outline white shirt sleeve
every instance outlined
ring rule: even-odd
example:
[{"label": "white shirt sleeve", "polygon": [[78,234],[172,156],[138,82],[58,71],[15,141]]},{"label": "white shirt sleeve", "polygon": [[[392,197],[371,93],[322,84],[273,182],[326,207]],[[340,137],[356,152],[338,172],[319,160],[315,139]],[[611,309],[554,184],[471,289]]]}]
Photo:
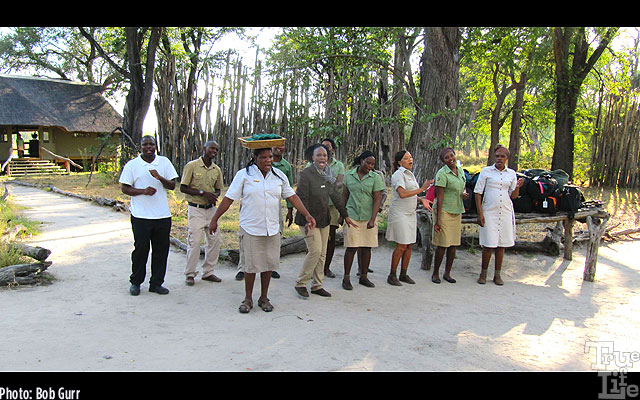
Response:
[{"label": "white shirt sleeve", "polygon": [[178,177],[179,176],[173,165],[169,159],[165,157],[164,162],[164,173],[163,177],[168,180],[172,180]]},{"label": "white shirt sleeve", "polygon": [[296,194],[295,192],[289,184],[287,179],[283,179],[282,190],[282,199],[286,199]]},{"label": "white shirt sleeve", "polygon": [[481,170],[481,171],[478,177],[476,184],[474,188],[474,193],[483,194],[486,183],[487,177],[487,173],[485,169],[486,167]]},{"label": "white shirt sleeve", "polygon": [[128,161],[123,168],[119,181],[121,183],[133,186],[134,180],[133,172],[130,161],[129,163]]},{"label": "white shirt sleeve", "polygon": [[515,171],[510,169],[509,172],[511,175],[511,180],[508,191],[509,195],[510,195],[515,191],[517,184],[517,176],[515,172]]},{"label": "white shirt sleeve", "polygon": [[392,176],[391,182],[393,190],[397,191],[398,187],[403,187],[406,191],[406,179],[403,170],[397,170]]},{"label": "white shirt sleeve", "polygon": [[237,171],[234,177],[225,194],[225,196],[232,200],[236,201],[242,199],[242,191],[243,185],[246,175],[246,171],[244,168],[238,171]]}]

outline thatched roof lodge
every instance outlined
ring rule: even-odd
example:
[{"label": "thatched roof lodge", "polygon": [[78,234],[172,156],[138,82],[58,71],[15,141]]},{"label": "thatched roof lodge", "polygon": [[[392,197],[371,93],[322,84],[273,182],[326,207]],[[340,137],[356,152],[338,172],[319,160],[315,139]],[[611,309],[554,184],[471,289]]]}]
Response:
[{"label": "thatched roof lodge", "polygon": [[[101,143],[98,138],[111,132],[116,128],[122,126],[122,116],[102,97],[102,86],[45,78],[0,75],[0,162],[4,161],[11,152],[14,158],[57,159],[51,153],[71,159],[79,163],[92,157]],[[119,130],[112,140],[113,146],[108,146],[101,156],[114,156],[120,139]],[[18,152],[19,136],[24,140],[24,152]],[[36,134],[38,142],[31,141]]]}]

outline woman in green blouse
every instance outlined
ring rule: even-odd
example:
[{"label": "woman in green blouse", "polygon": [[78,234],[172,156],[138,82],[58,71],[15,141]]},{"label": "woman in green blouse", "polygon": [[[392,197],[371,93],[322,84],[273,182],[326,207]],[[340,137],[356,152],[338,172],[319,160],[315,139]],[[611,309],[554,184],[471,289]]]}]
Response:
[{"label": "woman in green blouse", "polygon": [[344,247],[346,248],[344,258],[344,275],[342,285],[345,290],[352,290],[353,288],[350,282],[350,272],[354,255],[358,253],[358,263],[360,274],[359,283],[367,287],[375,286],[367,277],[371,256],[371,247],[378,247],[378,231],[376,218],[385,186],[381,176],[374,169],[376,159],[374,153],[366,151],[355,159],[353,164],[354,168],[346,173],[343,182],[343,200],[350,218],[357,227],[344,225]]},{"label": "woman in green blouse", "polygon": [[451,283],[457,282],[450,275],[456,251],[456,246],[460,246],[461,234],[461,216],[464,211],[463,199],[467,199],[468,195],[465,191],[466,178],[462,167],[457,165],[454,150],[448,146],[441,151],[440,158],[445,165],[438,171],[435,178],[436,196],[433,208],[435,210],[432,242],[436,247],[434,262],[434,268],[432,276],[432,282],[440,284],[439,269],[446,252],[446,261],[443,279]]}]

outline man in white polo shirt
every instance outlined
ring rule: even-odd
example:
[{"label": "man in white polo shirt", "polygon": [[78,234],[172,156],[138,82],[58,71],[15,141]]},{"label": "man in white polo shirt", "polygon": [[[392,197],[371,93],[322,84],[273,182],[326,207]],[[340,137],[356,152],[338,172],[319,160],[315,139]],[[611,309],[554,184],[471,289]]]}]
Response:
[{"label": "man in white polo shirt", "polygon": [[167,190],[174,190],[178,174],[168,158],[156,154],[156,142],[153,136],[144,136],[141,140],[141,154],[125,164],[120,177],[121,189],[124,194],[131,196],[130,208],[132,229],[134,238],[134,249],[132,253],[132,273],[130,277],[130,295],[137,296],[140,292],[140,285],[145,279],[147,261],[150,248],[152,249],[151,274],[148,291],[160,294],[168,294],[169,290],[162,286],[165,275],[170,243],[171,215],[167,198]]}]

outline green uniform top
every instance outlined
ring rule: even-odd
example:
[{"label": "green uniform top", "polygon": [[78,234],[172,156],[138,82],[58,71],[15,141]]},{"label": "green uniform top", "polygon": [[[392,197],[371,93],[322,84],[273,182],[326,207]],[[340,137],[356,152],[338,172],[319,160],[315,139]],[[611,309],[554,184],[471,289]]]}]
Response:
[{"label": "green uniform top", "polygon": [[[457,166],[457,176],[452,172],[449,166],[445,165],[436,173],[435,182],[435,187],[444,187],[442,210],[454,214],[461,214],[465,212],[463,201],[461,196],[465,189],[466,180],[464,172],[462,168]],[[437,196],[432,209],[437,210]]]},{"label": "green uniform top", "polygon": [[357,221],[367,221],[371,219],[373,208],[373,192],[378,191],[382,191],[386,188],[384,182],[380,174],[372,170],[360,179],[357,172],[357,166],[346,173],[344,177],[343,183],[348,189],[350,194],[346,206],[350,218]]},{"label": "green uniform top", "polygon": [[[278,162],[274,162],[273,161],[272,166],[277,168],[285,174],[288,180],[290,186],[293,187],[293,176],[292,167],[290,163],[286,160],[283,158]],[[288,201],[290,200],[286,200],[287,208],[292,209],[293,205]]]}]

